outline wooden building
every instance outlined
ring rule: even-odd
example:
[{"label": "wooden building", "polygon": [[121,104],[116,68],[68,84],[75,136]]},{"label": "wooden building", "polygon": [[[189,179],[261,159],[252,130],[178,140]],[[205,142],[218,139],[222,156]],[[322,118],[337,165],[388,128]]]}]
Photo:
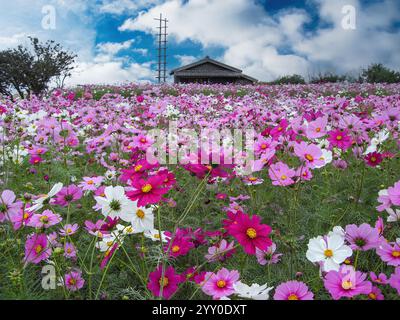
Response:
[{"label": "wooden building", "polygon": [[208,56],[203,59],[185,66],[175,69],[170,72],[170,75],[174,75],[174,83],[196,83],[219,84],[252,84],[257,82],[257,80],[242,73],[242,70],[232,67],[212,59]]}]

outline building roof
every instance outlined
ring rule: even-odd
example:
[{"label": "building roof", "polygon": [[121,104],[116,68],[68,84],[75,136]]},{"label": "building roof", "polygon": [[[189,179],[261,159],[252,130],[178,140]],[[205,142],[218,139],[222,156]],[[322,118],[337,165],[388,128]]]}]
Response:
[{"label": "building roof", "polygon": [[[187,65],[175,69],[170,72],[170,75],[176,74],[176,75],[188,77],[194,77],[199,76],[203,74],[210,77],[222,77],[243,78],[255,82],[259,81],[258,80],[242,73],[242,70],[233,67],[210,58],[210,57],[206,56],[206,57],[202,59]],[[200,65],[209,63],[222,68],[220,71],[216,70],[211,71],[197,72],[199,71],[193,72],[189,70]]]}]

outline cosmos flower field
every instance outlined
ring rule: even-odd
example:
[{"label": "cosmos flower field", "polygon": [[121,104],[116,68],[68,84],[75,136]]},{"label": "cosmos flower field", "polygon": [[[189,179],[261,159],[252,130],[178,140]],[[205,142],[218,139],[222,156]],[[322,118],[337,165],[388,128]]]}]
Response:
[{"label": "cosmos flower field", "polygon": [[[73,90],[55,90],[46,97],[12,101],[0,99],[0,299],[112,299],[135,300],[163,299],[266,300],[398,300],[400,296],[400,85],[346,84],[324,84],[320,85],[255,86],[187,85],[183,86],[129,85],[118,87],[83,87]],[[220,141],[197,140],[198,152],[190,153],[186,147],[193,143],[187,137],[172,133],[174,145],[162,144],[161,148],[168,158],[180,153],[185,162],[151,161],[148,155],[156,143],[153,129],[166,129],[174,122],[179,129],[232,131],[253,129],[250,149],[239,148],[223,133]],[[235,155],[235,161],[227,161],[229,153]]]}]

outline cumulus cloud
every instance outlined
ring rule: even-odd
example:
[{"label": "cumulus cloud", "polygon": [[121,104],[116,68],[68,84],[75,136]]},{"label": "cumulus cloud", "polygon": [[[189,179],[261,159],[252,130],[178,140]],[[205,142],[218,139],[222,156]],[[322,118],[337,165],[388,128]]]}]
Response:
[{"label": "cumulus cloud", "polygon": [[97,44],[97,49],[102,53],[110,55],[114,55],[123,50],[128,49],[129,49],[134,42],[133,38],[132,40],[128,40],[123,42],[106,42]]},{"label": "cumulus cloud", "polygon": [[[312,32],[303,28],[311,19],[310,14],[304,10],[285,9],[273,15],[267,12],[261,4],[247,0],[188,0],[170,0],[141,13],[137,17],[128,19],[119,27],[121,31],[138,30],[154,34],[154,17],[161,11],[170,19],[169,34],[178,44],[186,40],[190,40],[200,44],[205,48],[212,46],[224,48],[223,61],[243,69],[247,73],[261,80],[271,80],[281,75],[297,73],[306,76],[317,71],[327,70],[341,72],[351,71],[374,62],[381,62],[393,67],[399,67],[400,36],[398,31],[394,31],[389,28],[400,14],[399,1],[387,0],[369,5],[362,4],[357,0],[309,0],[317,7],[320,23]],[[341,23],[344,16],[342,9],[344,5],[352,5],[356,8],[357,30],[344,30]]]},{"label": "cumulus cloud", "polygon": [[141,9],[150,7],[150,6],[158,4],[162,2],[162,0],[103,0],[100,5],[99,11],[103,13],[107,13],[119,15],[128,12],[134,12]]},{"label": "cumulus cloud", "polygon": [[175,57],[179,62],[180,66],[186,65],[191,63],[197,60],[198,58],[194,56],[188,55],[174,55],[174,59]]}]

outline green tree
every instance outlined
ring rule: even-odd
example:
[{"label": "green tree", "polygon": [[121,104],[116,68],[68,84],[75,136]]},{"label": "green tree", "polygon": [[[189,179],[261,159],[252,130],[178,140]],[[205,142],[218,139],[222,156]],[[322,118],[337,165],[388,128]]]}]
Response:
[{"label": "green tree", "polygon": [[390,69],[386,67],[382,64],[372,64],[366,69],[364,69],[361,75],[360,80],[365,82],[372,83],[399,83],[400,81],[400,73]]},{"label": "green tree", "polygon": [[36,38],[29,37],[31,48],[26,47],[21,45],[13,49],[8,49],[0,52],[0,91],[3,95],[7,95],[11,96],[14,90],[22,98],[32,95],[40,95],[47,90],[50,84],[54,79],[60,87],[71,73],[76,57],[76,55],[66,51],[57,43],[53,41],[41,42]]},{"label": "green tree", "polygon": [[273,84],[305,84],[305,80],[304,79],[301,75],[295,74],[291,75],[288,75],[281,77],[278,79],[270,83]]}]

